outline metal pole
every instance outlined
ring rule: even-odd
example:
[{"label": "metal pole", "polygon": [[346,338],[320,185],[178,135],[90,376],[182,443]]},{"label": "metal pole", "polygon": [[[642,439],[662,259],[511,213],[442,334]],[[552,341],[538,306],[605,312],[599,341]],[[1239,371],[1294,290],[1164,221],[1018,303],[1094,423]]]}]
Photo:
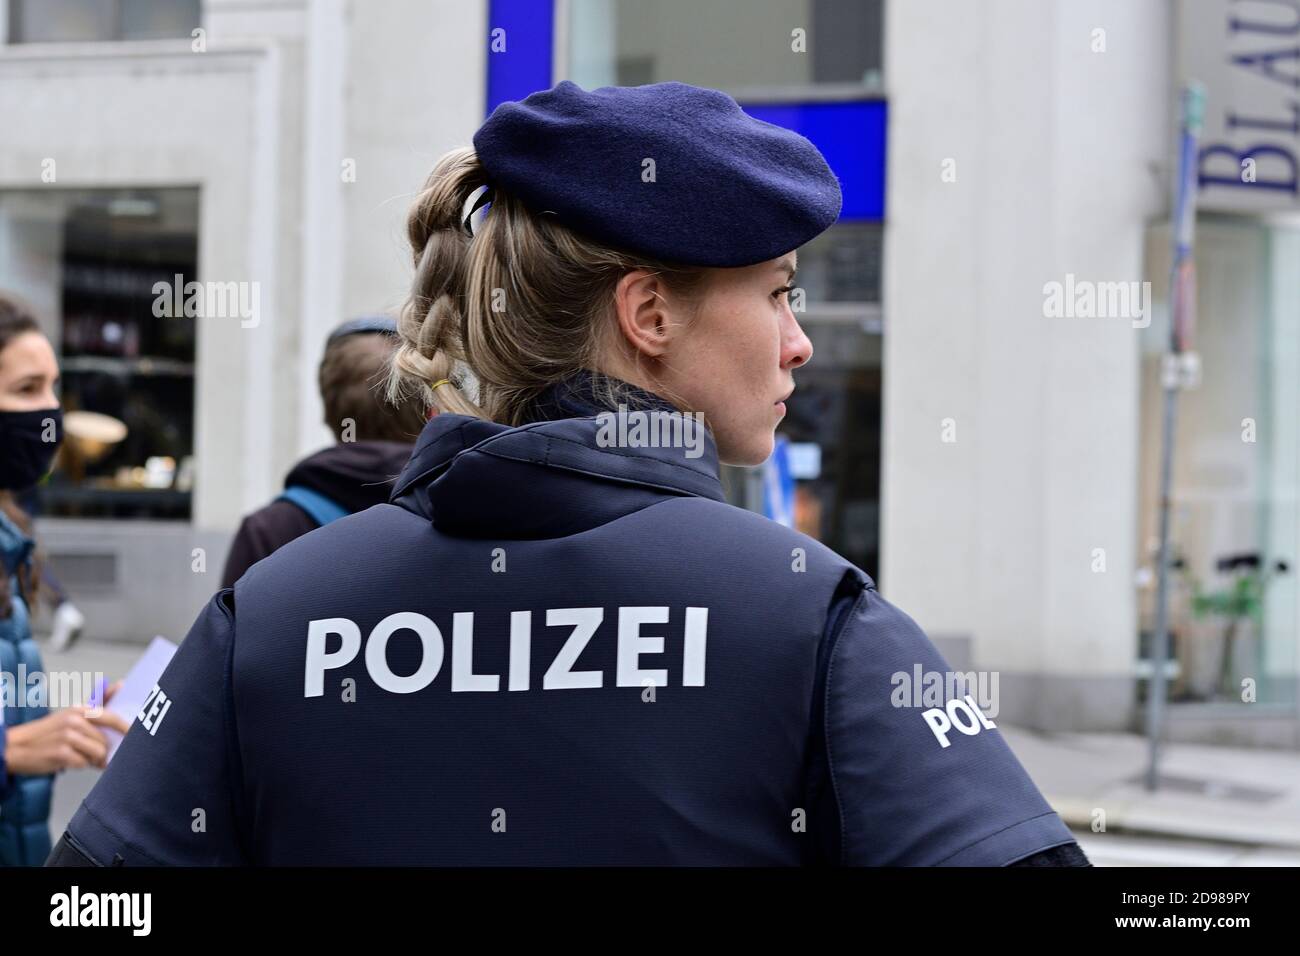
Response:
[{"label": "metal pole", "polygon": [[1165,663],[1168,647],[1168,603],[1169,527],[1170,498],[1177,403],[1177,388],[1167,376],[1164,391],[1163,440],[1160,479],[1158,571],[1156,618],[1151,650],[1152,672],[1148,690],[1147,730],[1149,751],[1145,783],[1147,791],[1157,789],[1160,736],[1166,690]]},{"label": "metal pole", "polygon": [[1170,517],[1172,473],[1177,416],[1177,393],[1184,384],[1184,354],[1192,345],[1194,278],[1192,251],[1194,238],[1197,149],[1204,108],[1204,90],[1191,82],[1181,92],[1179,174],[1175,184],[1172,223],[1172,255],[1169,290],[1170,314],[1170,349],[1163,363],[1164,406],[1159,509],[1158,585],[1155,628],[1151,650],[1152,672],[1148,695],[1147,726],[1149,753],[1144,786],[1152,791],[1158,788],[1158,764],[1166,691],[1165,661],[1168,653],[1168,601],[1170,554]]}]

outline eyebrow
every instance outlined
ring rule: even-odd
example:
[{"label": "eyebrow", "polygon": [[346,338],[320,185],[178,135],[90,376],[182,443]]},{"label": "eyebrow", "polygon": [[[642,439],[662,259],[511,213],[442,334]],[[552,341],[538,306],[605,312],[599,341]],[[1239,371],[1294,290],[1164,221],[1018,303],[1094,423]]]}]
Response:
[{"label": "eyebrow", "polygon": [[790,278],[793,278],[797,271],[797,261],[788,259],[777,264],[778,269],[788,272]]}]

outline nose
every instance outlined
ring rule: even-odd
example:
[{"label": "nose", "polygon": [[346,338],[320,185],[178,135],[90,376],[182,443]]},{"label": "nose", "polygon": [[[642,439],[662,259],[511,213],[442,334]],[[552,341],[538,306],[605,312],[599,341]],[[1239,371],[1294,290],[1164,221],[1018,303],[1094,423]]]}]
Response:
[{"label": "nose", "polygon": [[785,319],[782,336],[781,361],[781,370],[791,370],[807,364],[811,359],[813,352],[813,345],[801,327],[787,302],[785,310]]}]

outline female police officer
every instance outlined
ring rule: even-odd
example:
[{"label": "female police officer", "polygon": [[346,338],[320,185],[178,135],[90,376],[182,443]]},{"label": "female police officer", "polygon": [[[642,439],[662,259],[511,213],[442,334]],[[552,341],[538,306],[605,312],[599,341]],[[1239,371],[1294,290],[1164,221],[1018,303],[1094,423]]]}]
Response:
[{"label": "female police officer", "polygon": [[896,675],[950,670],[915,622],[883,600],[867,575],[815,541],[724,502],[717,465],[762,462],[810,346],[788,304],[798,247],[830,226],[841,208],[837,179],[805,138],[747,117],[728,95],[675,83],[587,91],[565,82],[494,111],[469,147],[448,153],[433,170],[408,219],[416,279],[400,320],[392,390],[436,408],[388,502],[306,535],[257,565],[203,611],[105,776],[77,813],[54,859],[106,863],[412,864],[807,863],[1006,865],[1073,848],[1071,836],[971,697],[899,698]]}]

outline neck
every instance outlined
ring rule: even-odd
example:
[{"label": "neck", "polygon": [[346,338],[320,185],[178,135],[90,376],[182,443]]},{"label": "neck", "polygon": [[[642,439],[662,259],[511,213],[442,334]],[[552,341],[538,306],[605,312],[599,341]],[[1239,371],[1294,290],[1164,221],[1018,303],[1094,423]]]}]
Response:
[{"label": "neck", "polygon": [[580,373],[548,387],[533,404],[527,417],[528,422],[579,417],[591,417],[603,411],[617,411],[619,406],[642,409],[676,410],[674,405],[649,389],[606,373],[585,370]]}]

